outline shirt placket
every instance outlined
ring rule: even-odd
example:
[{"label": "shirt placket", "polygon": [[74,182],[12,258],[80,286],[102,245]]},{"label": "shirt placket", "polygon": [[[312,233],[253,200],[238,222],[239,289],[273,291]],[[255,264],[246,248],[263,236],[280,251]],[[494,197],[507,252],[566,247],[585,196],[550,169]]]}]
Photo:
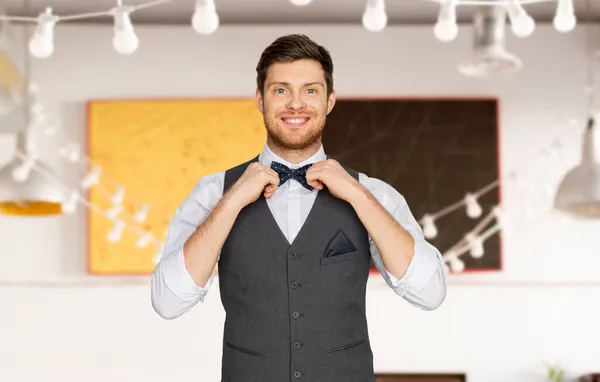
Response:
[{"label": "shirt placket", "polygon": [[290,180],[288,196],[288,234],[290,242],[294,241],[295,238],[299,232],[302,224],[302,216],[300,194],[300,189],[302,186],[298,182],[294,180]]}]

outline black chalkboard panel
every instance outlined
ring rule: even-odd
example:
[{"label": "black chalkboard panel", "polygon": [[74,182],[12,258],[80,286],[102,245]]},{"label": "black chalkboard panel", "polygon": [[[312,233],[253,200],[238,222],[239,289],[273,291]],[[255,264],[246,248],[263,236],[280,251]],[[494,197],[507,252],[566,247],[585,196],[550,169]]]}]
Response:
[{"label": "black chalkboard panel", "polygon": [[[391,184],[405,197],[415,218],[419,221],[425,213],[433,213],[464,198],[466,193],[475,191],[499,179],[499,113],[497,99],[339,99],[328,117],[323,139],[327,154],[338,160],[344,165]],[[484,211],[479,219],[472,219],[467,216],[464,207],[437,220],[438,236],[429,241],[443,253],[455,244],[501,201],[501,184],[478,200]],[[460,257],[465,262],[465,271],[488,271],[501,269],[501,237],[496,233],[484,243],[485,254],[480,258],[473,258],[468,253]]]}]

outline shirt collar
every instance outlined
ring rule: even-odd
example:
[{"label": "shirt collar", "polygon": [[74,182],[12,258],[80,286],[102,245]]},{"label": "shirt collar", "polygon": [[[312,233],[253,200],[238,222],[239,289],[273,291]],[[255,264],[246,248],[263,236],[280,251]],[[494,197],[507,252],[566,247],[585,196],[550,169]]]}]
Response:
[{"label": "shirt collar", "polygon": [[309,158],[297,164],[290,163],[277,155],[265,144],[264,148],[258,159],[259,163],[265,166],[270,167],[272,162],[276,161],[285,165],[293,169],[301,167],[305,165],[318,162],[328,159],[324,151],[323,144],[316,153]]}]

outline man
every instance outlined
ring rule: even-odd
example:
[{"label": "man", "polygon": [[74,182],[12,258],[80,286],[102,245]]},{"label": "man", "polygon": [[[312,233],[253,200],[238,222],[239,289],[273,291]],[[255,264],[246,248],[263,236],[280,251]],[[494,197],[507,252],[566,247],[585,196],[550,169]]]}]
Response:
[{"label": "man", "polygon": [[303,35],[289,35],[277,39],[263,52],[257,67],[256,104],[263,115],[268,137],[263,152],[255,158],[228,170],[203,177],[177,211],[171,225],[163,258],[152,275],[152,300],[154,309],[165,319],[177,318],[203,299],[213,281],[217,263],[221,299],[226,312],[222,361],[222,382],[272,382],[297,381],[374,382],[373,358],[367,327],[365,297],[371,259],[394,291],[412,304],[424,310],[436,309],[445,298],[445,275],[440,253],[425,240],[403,197],[387,183],[347,168],[327,157],[321,143],[326,117],[334,107],[333,64],[328,51]]}]

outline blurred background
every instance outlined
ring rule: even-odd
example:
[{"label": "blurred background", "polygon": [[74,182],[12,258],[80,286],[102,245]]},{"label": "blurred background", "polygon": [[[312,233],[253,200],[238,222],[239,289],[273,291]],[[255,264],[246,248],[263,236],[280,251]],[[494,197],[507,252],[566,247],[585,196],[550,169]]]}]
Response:
[{"label": "blurred background", "polygon": [[325,150],[357,169],[392,183],[405,197],[428,239],[442,251],[449,275],[446,302],[436,311],[419,311],[395,295],[375,271],[370,277],[367,300],[370,335],[380,381],[466,381],[472,382],[571,381],[600,372],[598,316],[600,312],[600,167],[599,104],[600,4],[597,0],[447,0],[161,0],[150,3],[101,0],[2,0],[0,14],[0,382],[220,381],[223,312],[216,282],[205,301],[177,320],[163,320],[151,309],[149,276],[160,257],[170,218],[200,177],[252,158],[263,148],[265,133],[254,100],[256,63],[263,49],[282,34],[303,33],[331,50],[338,104],[329,118],[324,140]]}]

